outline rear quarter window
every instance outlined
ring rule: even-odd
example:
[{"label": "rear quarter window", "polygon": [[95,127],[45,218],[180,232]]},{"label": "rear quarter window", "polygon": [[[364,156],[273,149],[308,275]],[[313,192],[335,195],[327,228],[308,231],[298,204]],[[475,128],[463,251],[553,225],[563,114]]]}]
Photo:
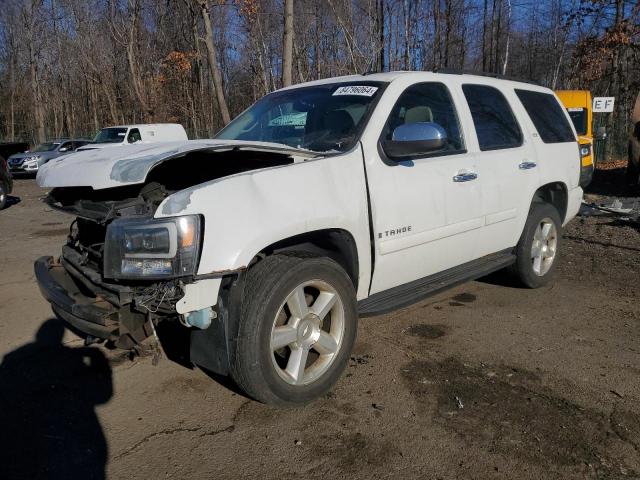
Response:
[{"label": "rear quarter window", "polygon": [[562,108],[556,98],[551,94],[546,93],[520,89],[515,89],[516,94],[526,110],[543,142],[546,143],[553,143],[576,142],[577,140],[574,134]]}]

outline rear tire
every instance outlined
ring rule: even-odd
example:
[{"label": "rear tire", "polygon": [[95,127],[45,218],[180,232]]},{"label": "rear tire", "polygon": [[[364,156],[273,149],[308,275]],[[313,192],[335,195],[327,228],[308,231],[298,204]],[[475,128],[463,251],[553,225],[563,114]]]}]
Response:
[{"label": "rear tire", "polygon": [[529,288],[538,288],[547,284],[552,278],[556,270],[561,243],[561,234],[562,224],[559,213],[553,205],[543,202],[533,202],[522,235],[515,250],[517,261],[512,267],[512,271],[522,284]]},{"label": "rear tire", "polygon": [[356,337],[357,323],[357,311],[355,290],[347,273],[334,261],[325,257],[299,257],[283,255],[272,255],[262,260],[248,272],[243,297],[237,343],[231,369],[232,378],[248,395],[264,403],[280,405],[298,405],[307,403],[326,393],[339,378],[346,366]]}]

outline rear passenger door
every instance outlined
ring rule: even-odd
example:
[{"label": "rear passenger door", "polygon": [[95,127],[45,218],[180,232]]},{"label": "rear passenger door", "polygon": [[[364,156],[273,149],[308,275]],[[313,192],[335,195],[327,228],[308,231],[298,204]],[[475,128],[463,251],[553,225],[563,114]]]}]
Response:
[{"label": "rear passenger door", "polygon": [[482,189],[482,207],[485,225],[479,236],[477,256],[479,257],[515,246],[521,233],[529,208],[533,192],[539,184],[539,175],[535,149],[529,140],[530,136],[528,131],[523,130],[523,122],[518,117],[522,115],[518,110],[519,103],[513,92],[506,89],[501,90],[491,85],[466,83],[461,86],[473,121],[477,143],[473,147]]}]

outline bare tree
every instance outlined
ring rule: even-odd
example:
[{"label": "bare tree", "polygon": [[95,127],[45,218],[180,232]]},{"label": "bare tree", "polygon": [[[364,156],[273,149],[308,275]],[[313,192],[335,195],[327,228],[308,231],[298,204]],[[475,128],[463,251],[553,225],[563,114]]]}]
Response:
[{"label": "bare tree", "polygon": [[224,92],[222,76],[218,62],[216,50],[214,43],[214,37],[209,10],[208,0],[201,3],[201,12],[205,28],[205,44],[207,48],[209,66],[213,80],[217,102],[222,120],[225,125],[229,123],[231,119]]},{"label": "bare tree", "polygon": [[0,0],[0,139],[39,141],[58,135],[90,136],[102,126],[151,120],[183,123],[192,139],[211,135],[252,102],[279,87],[294,82],[362,72],[373,69],[436,69],[444,66],[506,73],[556,88],[590,89],[593,94],[616,96],[616,113],[610,116],[611,156],[623,156],[629,127],[627,113],[635,93],[640,89],[640,5],[634,0],[590,0],[586,2],[559,0],[540,0],[526,5],[509,0],[84,0],[82,0]]},{"label": "bare tree", "polygon": [[284,11],[284,28],[283,43],[282,66],[282,85],[286,87],[291,85],[292,81],[293,49],[293,37],[294,33],[293,28],[294,2],[293,0],[285,0]]}]

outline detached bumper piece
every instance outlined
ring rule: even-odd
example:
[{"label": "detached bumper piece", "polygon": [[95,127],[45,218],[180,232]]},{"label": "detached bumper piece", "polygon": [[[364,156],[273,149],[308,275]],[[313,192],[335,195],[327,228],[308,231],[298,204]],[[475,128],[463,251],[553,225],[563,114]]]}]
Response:
[{"label": "detached bumper piece", "polygon": [[123,305],[120,300],[121,296],[108,291],[95,284],[76,267],[63,259],[64,264],[56,262],[49,255],[36,260],[34,267],[36,278],[41,292],[45,299],[51,303],[54,313],[80,332],[102,339],[114,341],[119,348],[130,348],[150,335],[151,331],[144,314],[132,311],[129,305]]}]

